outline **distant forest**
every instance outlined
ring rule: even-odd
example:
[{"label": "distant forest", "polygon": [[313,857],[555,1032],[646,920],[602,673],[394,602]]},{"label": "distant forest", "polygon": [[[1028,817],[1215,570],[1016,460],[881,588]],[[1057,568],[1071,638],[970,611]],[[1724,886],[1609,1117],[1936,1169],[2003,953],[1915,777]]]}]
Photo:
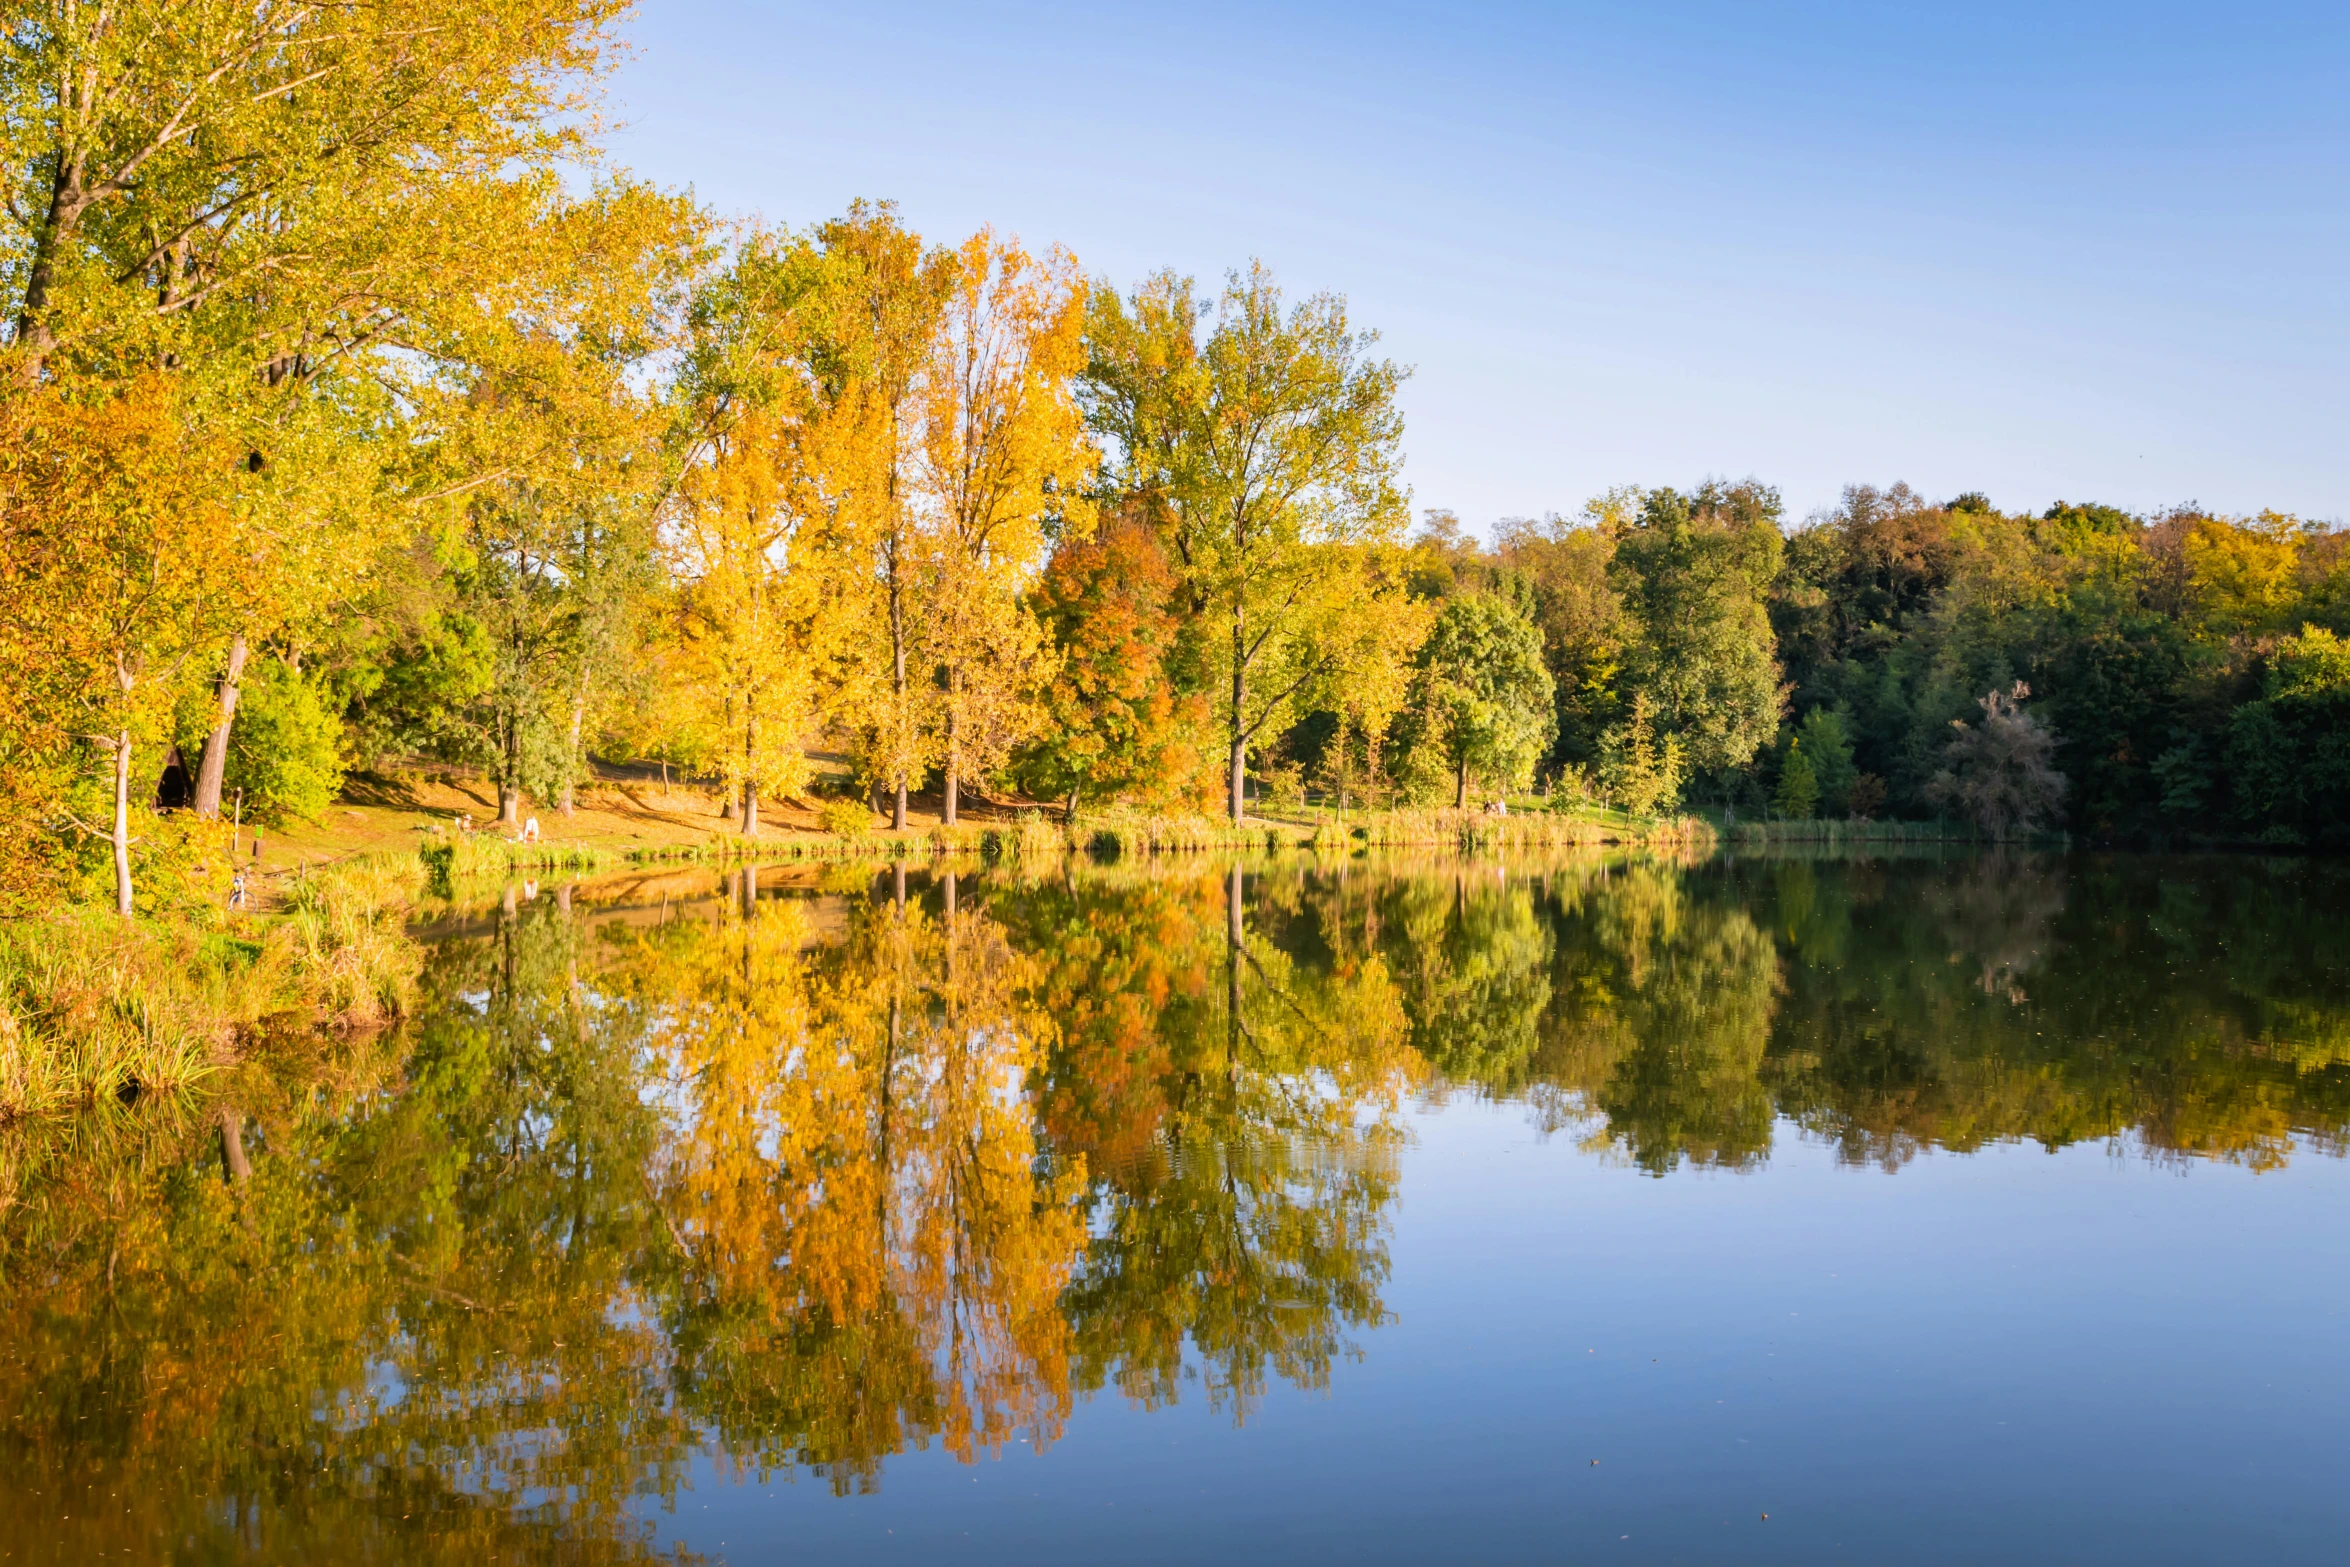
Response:
[{"label": "distant forest", "polygon": [[[1576,518],[1505,522],[1490,551],[1466,539],[1454,519],[1436,513],[1414,550],[1416,591],[1508,595],[1540,627],[1557,696],[1556,737],[1543,771],[1586,788],[1621,788],[1625,736],[1644,697],[1689,762],[1676,779],[1686,800],[1754,813],[1921,817],[1969,813],[1969,778],[2005,768],[2029,817],[2099,839],[2339,844],[2350,827],[2350,646],[2350,536],[2276,512],[2230,519],[2188,505],[2149,517],[2098,504],[2056,504],[2037,516],[2004,513],[1979,493],[1932,503],[1903,485],[1849,487],[1836,510],[1789,528],[1771,489],[1751,483],[1609,495]],[[1310,724],[1290,742],[1301,759],[1313,755]]]}]

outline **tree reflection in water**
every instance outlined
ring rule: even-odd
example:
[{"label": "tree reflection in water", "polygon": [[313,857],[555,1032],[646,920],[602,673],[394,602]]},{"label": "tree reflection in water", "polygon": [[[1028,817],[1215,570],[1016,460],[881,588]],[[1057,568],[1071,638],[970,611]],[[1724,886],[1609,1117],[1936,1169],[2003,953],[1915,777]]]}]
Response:
[{"label": "tree reflection in water", "polygon": [[1406,1104],[1461,1091],[1509,1099],[1643,1171],[1758,1165],[1783,1121],[1854,1162],[1895,1167],[1925,1149],[2093,1139],[2268,1168],[2309,1147],[2341,1153],[2350,1123],[2350,980],[2340,870],[2324,863],[2009,859],[1869,862],[1776,857],[1705,861],[1067,865],[1044,875],[736,872],[722,897],[622,907],[543,897],[435,949],[428,1006],[405,1035],[229,1075],[215,1105],[164,1104],[0,1136],[0,1498],[26,1561],[186,1553],[268,1559],[632,1561],[652,1554],[643,1514],[705,1457],[753,1475],[810,1470],[841,1491],[876,1485],[891,1454],[934,1445],[964,1459],[1058,1438],[1077,1399],[1108,1389],[1150,1407],[1196,1392],[1240,1420],[1275,1383],[1314,1385],[1379,1322]]}]

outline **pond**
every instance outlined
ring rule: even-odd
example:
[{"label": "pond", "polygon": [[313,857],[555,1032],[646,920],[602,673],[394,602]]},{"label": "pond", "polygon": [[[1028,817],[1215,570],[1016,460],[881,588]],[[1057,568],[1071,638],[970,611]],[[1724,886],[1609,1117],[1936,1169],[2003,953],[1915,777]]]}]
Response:
[{"label": "pond", "polygon": [[2328,861],[2066,857],[1624,859],[1353,859],[733,871],[515,894],[431,931],[419,1014],[403,1032],[231,1079],[219,1107],[126,1109],[9,1163],[0,1258],[0,1564],[105,1560],[492,1562],[2303,1562],[2338,1561],[2350,1532],[2350,942],[2350,874]]}]

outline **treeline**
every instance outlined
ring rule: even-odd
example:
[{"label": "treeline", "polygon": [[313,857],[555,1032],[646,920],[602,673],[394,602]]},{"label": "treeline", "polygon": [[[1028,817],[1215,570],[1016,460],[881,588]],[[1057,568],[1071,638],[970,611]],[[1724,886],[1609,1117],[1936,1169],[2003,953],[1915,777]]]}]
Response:
[{"label": "treeline", "polygon": [[901,828],[917,793],[951,823],[969,791],[1243,814],[1253,800],[1472,804],[1524,789],[1649,814],[1692,803],[1769,816],[1960,816],[1996,834],[2065,822],[2091,833],[2337,841],[2343,654],[2338,538],[2296,521],[2059,505],[2039,518],[1856,488],[1836,515],[1793,530],[1759,482],[1610,492],[1569,519],[1506,523],[1489,549],[1438,512],[1414,535],[1401,470],[1400,369],[1329,295],[1290,302],[1261,267],[1234,273],[1214,298],[1170,273],[1123,292],[1001,234],[932,244],[882,204],[799,231],[735,226],[604,166],[586,132],[618,8],[604,0],[511,0],[397,14],[349,4],[36,11],[0,50],[0,122],[12,184],[0,276],[12,325],[0,400],[0,863],[13,890],[107,885],[127,913],[140,863],[163,890],[205,887],[204,835],[150,813],[184,795],[195,819],[315,814],[352,771],[420,753],[485,769],[507,820],[570,804],[594,757],[655,762],[721,783],[738,830],[815,782],[814,752],[847,756],[854,790]]}]

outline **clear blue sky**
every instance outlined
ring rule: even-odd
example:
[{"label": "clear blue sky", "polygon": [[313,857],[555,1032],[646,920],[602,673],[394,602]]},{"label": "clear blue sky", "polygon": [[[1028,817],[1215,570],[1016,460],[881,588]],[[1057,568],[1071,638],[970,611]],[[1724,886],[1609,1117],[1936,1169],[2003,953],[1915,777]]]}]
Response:
[{"label": "clear blue sky", "polygon": [[1606,486],[1753,474],[1780,486],[1798,519],[1854,481],[1906,481],[1937,498],[1973,487],[2012,509],[2067,499],[2350,517],[2350,179],[2350,5],[2103,3],[1454,5],[761,4],[646,0],[611,96],[619,161],[725,211],[804,226],[862,196],[894,199],[925,235],[953,240],[984,223],[1074,250],[1089,272],[1124,284],[1166,265],[1211,282],[1261,256],[1294,294],[1329,288],[1407,365],[1407,475],[1418,507],[1450,506],[1481,531],[1500,516],[1570,509]]}]

